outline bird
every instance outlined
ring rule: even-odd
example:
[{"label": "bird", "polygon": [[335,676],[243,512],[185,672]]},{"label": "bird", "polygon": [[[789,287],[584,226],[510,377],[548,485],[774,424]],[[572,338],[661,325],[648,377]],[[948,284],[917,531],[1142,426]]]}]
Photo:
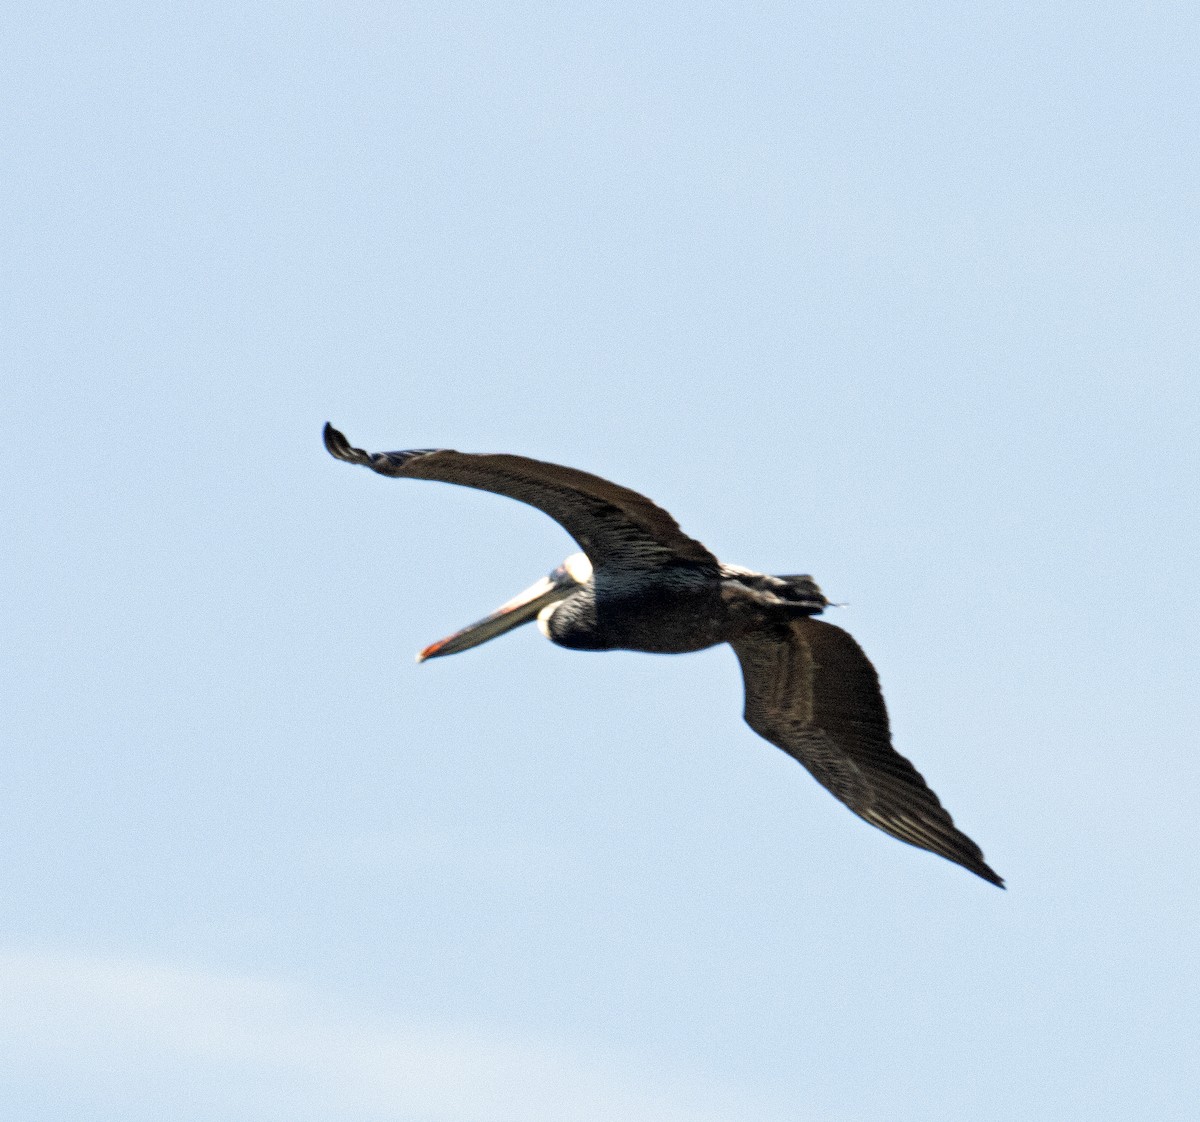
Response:
[{"label": "bird", "polygon": [[334,458],[392,477],[441,481],[502,495],[530,505],[556,520],[581,547],[548,575],[486,617],[424,648],[418,662],[462,652],[533,620],[554,644],[573,650],[686,653],[728,642],[740,662],[745,692],[744,718],[753,731],[794,758],[824,787],[858,816],[896,839],[946,858],[1002,889],[1005,881],[987,864],[979,846],[960,830],[912,763],[892,747],[887,711],[875,668],[849,632],[817,618],[831,603],[809,575],[774,576],[721,562],[701,543],[683,533],[675,519],[645,496],[585,471],[511,454],[472,454],[443,448],[370,453],[354,446],[328,422],[323,433],[325,447]]}]

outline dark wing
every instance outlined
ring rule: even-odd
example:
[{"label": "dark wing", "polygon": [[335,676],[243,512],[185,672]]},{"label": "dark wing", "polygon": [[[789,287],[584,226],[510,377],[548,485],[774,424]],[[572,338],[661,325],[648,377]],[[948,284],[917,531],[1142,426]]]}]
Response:
[{"label": "dark wing", "polygon": [[759,734],[798,760],[815,778],[860,817],[901,840],[943,856],[1002,888],[1004,882],[986,863],[978,846],[954,826],[953,821],[911,763],[892,748],[886,710],[875,670],[854,639],[839,627],[804,617],[733,643],[745,678],[745,720]]},{"label": "dark wing", "polygon": [[447,449],[370,453],[350,446],[344,435],[327,424],[324,430],[325,447],[335,458],[368,467],[382,475],[440,481],[474,488],[510,497],[539,509],[563,526],[581,547],[595,567],[610,566],[625,569],[657,569],[680,565],[710,569],[715,577],[719,562],[702,544],[683,534],[673,517],[640,494],[586,472],[515,455],[501,454],[467,454]]}]

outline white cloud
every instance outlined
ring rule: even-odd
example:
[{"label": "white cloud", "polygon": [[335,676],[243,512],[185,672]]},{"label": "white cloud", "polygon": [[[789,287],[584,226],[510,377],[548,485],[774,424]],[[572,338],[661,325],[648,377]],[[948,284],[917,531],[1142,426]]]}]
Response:
[{"label": "white cloud", "polygon": [[344,1008],[319,993],[265,977],[209,972],[126,959],[106,959],[12,950],[0,953],[0,1041],[10,1084],[83,1089],[75,1092],[128,1118],[159,1107],[176,1119],[359,1119],[426,1122],[704,1122],[764,1117],[762,1110],[689,1080],[674,1079],[554,1045],[495,1039],[484,1035],[393,1024]]}]

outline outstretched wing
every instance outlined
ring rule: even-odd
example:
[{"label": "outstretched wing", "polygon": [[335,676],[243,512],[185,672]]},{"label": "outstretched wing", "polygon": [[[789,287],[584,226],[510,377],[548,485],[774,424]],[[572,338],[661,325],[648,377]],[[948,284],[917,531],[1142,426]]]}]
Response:
[{"label": "outstretched wing", "polygon": [[515,455],[501,454],[468,454],[446,449],[369,453],[351,446],[341,433],[327,424],[324,430],[325,447],[335,458],[368,467],[382,475],[440,481],[474,488],[510,497],[539,509],[563,526],[587,555],[594,568],[657,569],[676,566],[699,567],[717,573],[718,561],[702,544],[683,534],[673,517],[640,494],[586,472]]},{"label": "outstretched wing", "polygon": [[897,838],[955,862],[1001,888],[1004,882],[986,863],[979,847],[959,830],[912,764],[892,748],[886,710],[875,670],[854,639],[840,628],[811,618],[801,618],[732,643],[742,666],[745,685],[745,719],[756,732],[798,760],[815,778],[860,817]]}]

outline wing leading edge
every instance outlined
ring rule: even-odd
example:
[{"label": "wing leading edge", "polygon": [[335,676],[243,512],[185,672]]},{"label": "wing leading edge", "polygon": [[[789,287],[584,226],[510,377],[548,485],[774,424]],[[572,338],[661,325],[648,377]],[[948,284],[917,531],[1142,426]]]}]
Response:
[{"label": "wing leading edge", "polygon": [[673,516],[639,493],[584,471],[511,454],[469,454],[447,449],[416,450],[372,453],[352,447],[340,431],[327,424],[324,431],[325,448],[336,458],[367,467],[382,475],[448,482],[505,496],[537,508],[563,526],[588,556],[594,567],[651,570],[683,565],[718,572],[718,561],[701,543],[683,534]]}]

